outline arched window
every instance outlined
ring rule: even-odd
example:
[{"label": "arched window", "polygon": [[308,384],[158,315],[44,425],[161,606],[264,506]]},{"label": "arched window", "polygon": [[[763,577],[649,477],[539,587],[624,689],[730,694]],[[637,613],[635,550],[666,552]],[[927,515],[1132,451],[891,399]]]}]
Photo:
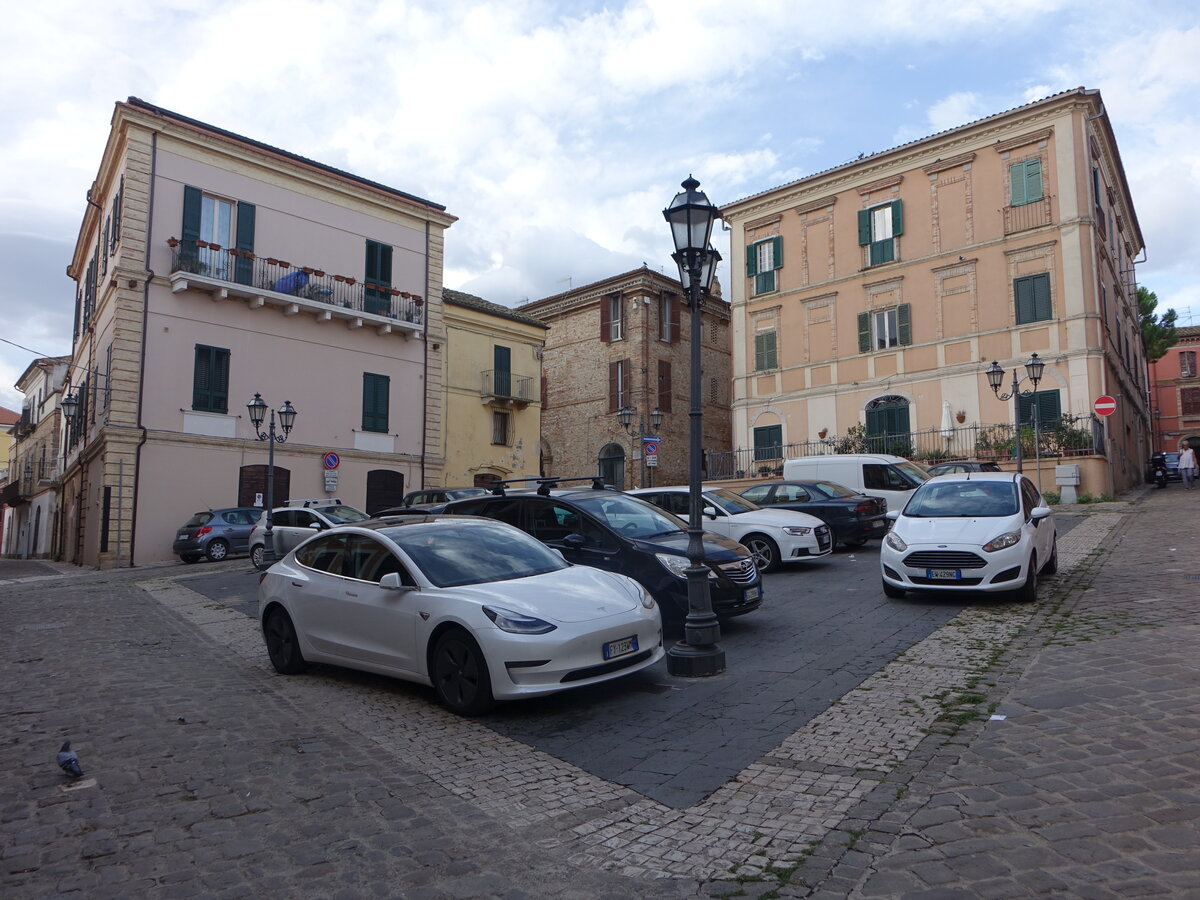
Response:
[{"label": "arched window", "polygon": [[912,448],[908,398],[895,395],[888,395],[871,400],[866,407],[866,427],[870,451],[908,457],[912,455]]},{"label": "arched window", "polygon": [[601,449],[598,459],[598,472],[603,482],[623,490],[625,486],[625,451],[618,443],[608,443]]}]

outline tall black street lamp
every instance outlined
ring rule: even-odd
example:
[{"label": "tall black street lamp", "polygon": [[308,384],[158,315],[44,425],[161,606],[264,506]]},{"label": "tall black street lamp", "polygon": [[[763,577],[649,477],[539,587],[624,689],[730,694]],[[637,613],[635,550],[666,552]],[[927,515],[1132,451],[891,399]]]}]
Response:
[{"label": "tall black street lamp", "polygon": [[1010,392],[1000,393],[1006,370],[996,361],[985,371],[990,386],[997,398],[1003,402],[1013,398],[1015,409],[1015,448],[1017,473],[1023,472],[1023,458],[1020,429],[1020,396],[1033,396],[1032,405],[1035,429],[1034,437],[1036,451],[1038,442],[1037,429],[1037,404],[1036,400],[1037,386],[1042,377],[1045,365],[1039,358],[1037,353],[1033,353],[1025,366],[1027,378],[1032,385],[1031,390],[1022,392],[1019,384],[1023,379],[1019,378],[1015,366],[1012,372],[1012,386]]},{"label": "tall black street lamp", "polygon": [[247,406],[252,425],[257,434],[257,441],[269,441],[269,451],[266,508],[267,513],[264,539],[263,558],[264,568],[268,568],[276,559],[273,541],[274,473],[274,443],[284,443],[294,424],[297,412],[287,400],[278,412],[282,434],[276,434],[275,423],[276,410],[270,410],[269,425],[265,433],[261,429],[269,407],[258,392]]},{"label": "tall black street lamp", "polygon": [[684,639],[667,650],[668,672],[673,675],[695,677],[719,674],[725,669],[725,653],[718,643],[720,636],[719,622],[713,610],[708,580],[709,569],[704,563],[701,493],[701,309],[704,296],[709,290],[720,254],[709,245],[713,223],[719,216],[719,211],[698,188],[700,183],[691,176],[680,185],[685,189],[675,196],[663,215],[670,225],[676,250],[672,258],[676,261],[691,314],[691,340],[689,464],[689,528],[687,577],[689,608],[684,627]]},{"label": "tall black street lamp", "polygon": [[[646,422],[644,418],[639,416],[636,434],[636,441],[643,441],[643,446],[641,450],[641,476],[638,487],[645,487],[647,468],[644,441],[646,434]],[[624,429],[627,434],[631,433],[631,428],[634,416],[638,414],[638,407],[626,405],[620,408],[616,414],[618,422]],[[650,422],[652,428],[656,434],[663,421],[664,415],[656,406],[650,414]],[[649,469],[649,486],[654,487],[654,468],[652,465]]]}]

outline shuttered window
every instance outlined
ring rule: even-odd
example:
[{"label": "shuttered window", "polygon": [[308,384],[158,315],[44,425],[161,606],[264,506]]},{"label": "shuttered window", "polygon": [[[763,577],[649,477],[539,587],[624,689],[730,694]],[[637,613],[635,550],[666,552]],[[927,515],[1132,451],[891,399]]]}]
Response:
[{"label": "shuttered window", "polygon": [[1044,273],[1014,279],[1014,294],[1016,310],[1016,321],[1017,325],[1052,319],[1052,310],[1049,273]]},{"label": "shuttered window", "polygon": [[1011,206],[1019,206],[1035,202],[1043,198],[1042,168],[1041,159],[1029,159],[1015,164],[1010,167],[1010,184]]},{"label": "shuttered window", "polygon": [[664,360],[659,360],[657,364],[658,368],[658,387],[657,408],[664,413],[672,412],[672,397],[673,391],[671,362]]},{"label": "shuttered window", "polygon": [[362,431],[386,433],[388,429],[389,395],[389,376],[364,372],[363,379]]},{"label": "shuttered window", "polygon": [[609,342],[621,340],[623,336],[623,305],[621,293],[617,292],[600,298],[600,339],[604,342]]},{"label": "shuttered window", "polygon": [[782,458],[782,425],[776,425],[756,427],[753,431],[754,460],[768,460]]},{"label": "shuttered window", "polygon": [[111,215],[112,228],[110,234],[109,254],[114,253],[120,241],[121,218],[122,214],[124,183],[124,178],[123,174],[120,178],[118,191],[113,200]]},{"label": "shuttered window", "polygon": [[[254,250],[256,206],[240,200],[237,204],[235,246],[237,250],[252,254]],[[253,268],[254,260],[252,256],[244,256],[238,255],[234,263],[234,282],[248,285],[252,284]]]},{"label": "shuttered window", "polygon": [[1036,396],[1039,427],[1053,424],[1061,418],[1061,403],[1059,389],[1039,391],[1032,395],[1019,395],[1019,416],[1021,425],[1029,425],[1033,423],[1034,400]]},{"label": "shuttered window", "polygon": [[754,278],[754,288],[753,293],[757,295],[774,291],[779,287],[776,272],[783,266],[782,239],[779,235],[751,244],[747,248],[747,277]]},{"label": "shuttered window", "polygon": [[629,359],[625,359],[609,363],[609,412],[614,414],[629,403],[630,391],[629,379],[630,363]]},{"label": "shuttered window", "polygon": [[659,340],[669,343],[674,343],[679,341],[680,315],[679,296],[672,294],[665,294],[659,297]]},{"label": "shuttered window", "polygon": [[364,312],[387,316],[391,311],[392,263],[393,249],[390,245],[367,239],[366,248],[364,303]]},{"label": "shuttered window", "polygon": [[755,334],[755,371],[766,371],[778,368],[777,341],[777,331],[771,330]]},{"label": "shuttered window", "polygon": [[893,261],[897,258],[896,247],[896,240],[903,232],[903,222],[902,201],[896,200],[891,202],[859,211],[858,218],[859,245],[868,247],[868,265],[872,266]]},{"label": "shuttered window", "polygon": [[219,413],[228,413],[228,385],[230,350],[204,345],[196,345],[195,350],[192,409],[196,411]]},{"label": "shuttered window", "polygon": [[899,304],[898,306],[858,314],[859,352],[867,352],[899,346],[907,346],[912,344],[911,304]]}]

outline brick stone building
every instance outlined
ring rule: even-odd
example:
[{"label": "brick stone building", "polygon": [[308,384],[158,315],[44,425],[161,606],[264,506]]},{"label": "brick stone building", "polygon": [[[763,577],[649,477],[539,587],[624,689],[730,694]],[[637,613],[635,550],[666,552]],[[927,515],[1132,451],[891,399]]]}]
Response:
[{"label": "brick stone building", "polygon": [[1178,328],[1178,342],[1161,358],[1150,364],[1155,437],[1154,448],[1165,452],[1178,451],[1183,440],[1188,440],[1193,448],[1200,450],[1200,326],[1187,326]]},{"label": "brick stone building", "polygon": [[[609,483],[624,489],[655,483],[661,485],[686,483],[689,424],[691,322],[680,282],[644,267],[519,307],[519,311],[549,324],[542,366],[542,473],[583,477],[599,471]],[[716,281],[702,313],[702,446],[705,452],[728,450],[730,429],[729,304],[722,298]],[[660,437],[657,465],[646,466],[641,446],[644,434]],[[625,405],[635,410],[628,431],[618,422],[617,413]],[[655,431],[651,417],[655,408],[662,413],[662,425]]]}]

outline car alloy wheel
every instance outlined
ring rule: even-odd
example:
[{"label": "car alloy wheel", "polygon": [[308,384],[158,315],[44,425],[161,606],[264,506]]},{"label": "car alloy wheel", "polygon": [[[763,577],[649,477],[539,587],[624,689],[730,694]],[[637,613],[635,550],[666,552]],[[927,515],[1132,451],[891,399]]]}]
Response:
[{"label": "car alloy wheel", "polygon": [[307,665],[299,645],[297,634],[289,615],[281,607],[275,607],[268,613],[264,626],[264,637],[271,663],[279,674],[298,674],[304,671]]},{"label": "car alloy wheel", "polygon": [[251,548],[251,561],[255,568],[261,570],[265,568],[265,553],[263,545],[256,545]]},{"label": "car alloy wheel", "polygon": [[228,556],[229,550],[229,546],[223,539],[215,539],[209,543],[206,549],[206,554],[209,560],[215,562],[223,560]]},{"label": "car alloy wheel", "polygon": [[780,562],[780,555],[778,547],[772,539],[763,535],[753,534],[744,538],[740,541],[751,553],[754,558],[755,564],[762,573],[772,571],[778,567]]},{"label": "car alloy wheel", "polygon": [[451,711],[464,716],[478,716],[493,707],[494,703],[486,661],[477,644],[465,631],[456,628],[441,634],[433,653],[432,680],[439,698]]}]

